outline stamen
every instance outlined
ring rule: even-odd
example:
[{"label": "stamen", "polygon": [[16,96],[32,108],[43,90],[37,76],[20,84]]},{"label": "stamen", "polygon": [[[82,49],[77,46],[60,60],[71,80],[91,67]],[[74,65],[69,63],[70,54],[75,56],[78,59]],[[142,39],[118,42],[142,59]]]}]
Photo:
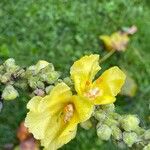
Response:
[{"label": "stamen", "polygon": [[73,118],[74,109],[73,104],[69,104],[65,106],[64,109],[64,119],[63,117],[64,123],[66,123],[71,120],[72,116]]},{"label": "stamen", "polygon": [[91,98],[95,98],[100,95],[100,91],[99,88],[95,87],[97,88],[91,89],[87,92],[85,94],[86,97]]}]

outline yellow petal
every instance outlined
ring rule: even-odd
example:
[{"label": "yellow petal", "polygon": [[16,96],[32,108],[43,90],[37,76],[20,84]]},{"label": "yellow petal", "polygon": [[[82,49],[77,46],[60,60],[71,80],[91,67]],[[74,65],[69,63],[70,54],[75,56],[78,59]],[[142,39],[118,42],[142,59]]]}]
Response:
[{"label": "yellow petal", "polygon": [[54,113],[61,109],[64,105],[65,104],[69,101],[70,101],[70,97],[72,96],[72,91],[71,93],[70,87],[69,87],[64,83],[63,82],[58,84],[52,89],[52,90],[49,95],[48,95],[43,98],[41,103],[40,104],[39,109],[42,109],[44,112],[44,110],[49,108],[52,107],[51,113],[53,110],[53,114]]},{"label": "yellow petal", "polygon": [[31,112],[28,112],[26,117],[25,120],[25,125],[29,130],[29,132],[33,134],[36,139],[40,139],[44,138],[45,134],[45,132],[49,123],[50,119],[50,114],[47,110],[47,112],[35,112],[29,111]]},{"label": "yellow petal", "polygon": [[63,124],[61,118],[58,119],[58,116],[54,116],[52,117],[48,128],[47,129],[46,133],[45,138],[41,140],[41,144],[48,150],[55,150],[61,147],[65,144],[69,142],[71,140],[76,136],[77,127],[78,119],[77,115],[75,114],[71,120],[66,124]]},{"label": "yellow petal", "polygon": [[73,99],[73,103],[79,118],[80,122],[83,122],[89,119],[90,118],[93,111],[93,103],[87,99],[83,97],[75,96],[73,96],[72,101]]},{"label": "yellow petal", "polygon": [[85,56],[80,59],[73,64],[70,71],[72,80],[74,81],[75,87],[76,90],[78,94],[82,94],[84,91],[86,87],[85,87],[87,83],[90,84],[94,78],[96,74],[100,69],[99,62],[99,55],[91,55],[89,56]]},{"label": "yellow petal", "polygon": [[100,96],[95,99],[94,102],[97,104],[104,104],[113,103],[115,101],[115,97],[120,91],[125,81],[126,76],[125,75],[119,68],[115,66],[116,67],[113,67],[107,70],[93,83],[93,87],[98,87],[100,92]]}]

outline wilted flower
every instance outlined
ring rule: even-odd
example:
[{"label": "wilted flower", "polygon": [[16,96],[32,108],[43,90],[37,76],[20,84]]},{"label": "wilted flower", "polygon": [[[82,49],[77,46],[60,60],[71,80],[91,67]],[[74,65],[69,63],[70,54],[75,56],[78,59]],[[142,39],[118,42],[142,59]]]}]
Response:
[{"label": "wilted flower", "polygon": [[126,48],[129,41],[129,39],[128,34],[120,32],[117,32],[113,33],[113,34],[109,36],[110,35],[101,35],[100,38],[104,43],[104,45],[106,48],[106,50],[110,51],[114,50],[121,51],[125,51]]},{"label": "wilted flower", "polygon": [[99,55],[91,55],[89,56],[85,56],[75,62],[71,68],[71,77],[74,82],[75,88],[75,89],[80,96],[88,98],[92,103],[97,105],[113,103],[116,99],[115,96],[120,92],[121,88],[124,83],[125,79],[125,75],[117,66],[113,67],[112,67],[104,72],[99,78],[94,81],[95,76],[100,69],[101,69],[99,65]]},{"label": "wilted flower", "polygon": [[72,93],[69,87],[64,83],[59,83],[52,89],[49,95],[48,95],[43,98],[39,96],[36,96],[31,99],[27,105],[27,108],[30,110],[25,120],[25,124],[29,129],[29,131],[33,134],[35,138],[41,140],[41,144],[45,147],[45,149],[55,150],[59,148],[63,145],[67,143],[72,139],[75,137],[78,123],[83,122],[90,118],[91,115],[93,111],[93,107],[92,103],[85,98],[74,95],[72,95]]}]

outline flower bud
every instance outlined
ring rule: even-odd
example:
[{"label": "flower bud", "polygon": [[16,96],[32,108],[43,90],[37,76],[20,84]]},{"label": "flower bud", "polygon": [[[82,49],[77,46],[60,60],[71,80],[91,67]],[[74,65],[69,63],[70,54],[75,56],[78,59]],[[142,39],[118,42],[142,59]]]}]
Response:
[{"label": "flower bud", "polygon": [[124,132],[123,135],[123,141],[129,146],[127,147],[132,147],[132,145],[137,141],[137,137],[138,138],[136,133],[132,132]]},{"label": "flower bud", "polygon": [[11,74],[7,73],[6,73],[2,75],[0,81],[1,79],[1,82],[5,84],[11,80]]},{"label": "flower bud", "polygon": [[98,110],[96,110],[93,115],[94,115],[95,119],[99,121],[103,121],[105,119],[106,115],[104,111],[100,109]]},{"label": "flower bud", "polygon": [[121,140],[122,138],[122,132],[117,126],[113,126],[111,127],[112,131],[112,135],[115,140]]},{"label": "flower bud", "polygon": [[143,150],[150,150],[150,142],[148,145],[143,148]]},{"label": "flower bud", "polygon": [[63,79],[64,83],[66,83],[70,88],[73,84],[73,81],[69,78],[71,77],[67,77]]},{"label": "flower bud", "polygon": [[120,123],[119,122],[108,116],[104,121],[104,123],[110,127],[112,126],[116,126]]},{"label": "flower bud", "polygon": [[12,58],[7,59],[4,63],[4,66],[9,67],[15,66],[15,60]]},{"label": "flower bud", "polygon": [[80,126],[86,130],[89,130],[92,126],[92,122],[89,120],[86,121],[81,123],[80,122]]},{"label": "flower bud", "polygon": [[103,110],[107,111],[109,113],[114,111],[115,109],[115,105],[113,104],[106,104],[108,105],[103,105],[101,106]]},{"label": "flower bud", "polygon": [[20,67],[15,64],[15,60],[12,58],[7,59],[4,63],[5,69],[6,67],[6,72],[11,73],[15,73]]},{"label": "flower bud", "polygon": [[105,140],[105,141],[109,140],[112,132],[111,128],[104,124],[105,125],[101,125],[97,130],[97,134],[98,136],[101,140]]},{"label": "flower bud", "polygon": [[146,130],[144,134],[144,139],[146,140],[150,140],[150,129],[148,130]]},{"label": "flower bud", "polygon": [[41,60],[39,61],[38,62],[35,66],[35,69],[37,73],[42,69],[48,66],[49,64],[47,61]]},{"label": "flower bud", "polygon": [[7,85],[3,91],[2,96],[3,99],[6,100],[13,100],[19,96],[18,91],[11,85]]},{"label": "flower bud", "polygon": [[46,83],[47,81],[48,84],[52,84],[56,82],[54,81],[58,81],[57,80],[60,76],[60,74],[58,72],[54,71],[50,73],[47,75]]},{"label": "flower bud", "polygon": [[146,130],[138,126],[135,130],[135,133],[138,135],[143,135],[145,131]]},{"label": "flower bud", "polygon": [[45,88],[46,94],[49,94],[54,87],[55,86],[49,85],[51,86],[48,86]]},{"label": "flower bud", "polygon": [[135,131],[138,126],[140,122],[138,118],[134,115],[126,115],[126,117],[125,115],[121,121],[121,124],[122,128],[126,131]]}]

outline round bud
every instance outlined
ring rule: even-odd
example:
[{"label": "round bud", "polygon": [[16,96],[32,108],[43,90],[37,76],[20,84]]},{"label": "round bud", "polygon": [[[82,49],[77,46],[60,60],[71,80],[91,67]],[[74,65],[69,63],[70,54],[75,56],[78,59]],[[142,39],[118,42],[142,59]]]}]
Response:
[{"label": "round bud", "polygon": [[103,105],[101,106],[103,110],[109,113],[112,112],[114,112],[115,108],[115,105],[113,104],[106,104],[108,105]]},{"label": "round bud", "polygon": [[104,124],[105,125],[101,125],[97,130],[97,134],[98,136],[101,140],[105,140],[106,141],[110,139],[112,131],[111,128]]},{"label": "round bud", "polygon": [[111,127],[112,131],[112,135],[115,140],[121,140],[122,138],[122,132],[117,126],[113,126]]},{"label": "round bud", "polygon": [[121,120],[121,127],[126,131],[135,131],[138,126],[140,122],[138,118],[134,115],[126,115],[128,116],[124,116]]},{"label": "round bud", "polygon": [[105,119],[106,115],[104,111],[100,109],[98,110],[96,110],[93,115],[94,115],[95,119],[99,121],[103,121]]},{"label": "round bud", "polygon": [[138,138],[136,133],[134,132],[124,132],[123,135],[123,141],[129,146],[127,147],[132,147],[132,145],[137,141],[137,137]]},{"label": "round bud", "polygon": [[47,61],[41,60],[40,61],[39,60],[35,66],[35,70],[37,73],[42,69],[48,66],[49,64]]},{"label": "round bud", "polygon": [[80,126],[86,130],[89,130],[92,126],[92,122],[89,120],[86,121],[81,123],[80,122]]},{"label": "round bud", "polygon": [[144,139],[146,140],[150,140],[150,129],[148,130],[146,130],[144,134]]},{"label": "round bud", "polygon": [[150,150],[150,142],[148,145],[143,148],[143,150]]},{"label": "round bud", "polygon": [[53,85],[49,85],[51,86],[47,86],[45,89],[46,93],[49,94],[54,87]]},{"label": "round bud", "polygon": [[19,96],[19,95],[16,89],[11,85],[7,85],[3,91],[2,96],[3,99],[6,100],[13,100]]}]

